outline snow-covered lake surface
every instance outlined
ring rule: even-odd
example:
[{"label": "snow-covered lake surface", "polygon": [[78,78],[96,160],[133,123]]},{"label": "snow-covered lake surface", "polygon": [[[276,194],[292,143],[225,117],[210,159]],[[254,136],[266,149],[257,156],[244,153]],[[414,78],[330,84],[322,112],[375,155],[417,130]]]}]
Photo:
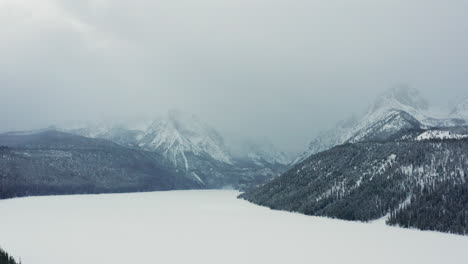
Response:
[{"label": "snow-covered lake surface", "polygon": [[173,191],[167,192],[124,194],[35,197],[0,201],[0,245],[16,257],[21,257],[23,264],[62,264],[179,263],[238,263],[308,263],[360,263],[392,263],[425,263],[468,263],[468,237],[431,232],[426,232],[389,227],[377,222],[368,224],[342,221],[277,211],[257,206],[235,198],[239,194],[234,191]]}]

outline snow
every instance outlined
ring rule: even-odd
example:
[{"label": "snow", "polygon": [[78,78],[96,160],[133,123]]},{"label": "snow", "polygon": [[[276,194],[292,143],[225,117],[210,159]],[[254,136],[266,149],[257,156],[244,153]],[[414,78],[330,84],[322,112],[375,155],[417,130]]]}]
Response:
[{"label": "snow", "polygon": [[452,133],[449,131],[434,130],[430,130],[423,133],[416,137],[416,139],[417,141],[433,139],[461,139],[468,138],[468,135],[465,135]]},{"label": "snow", "polygon": [[[232,164],[232,159],[229,152],[224,144],[223,139],[215,130],[199,120],[196,116],[180,112],[176,110],[171,110],[165,115],[155,118],[150,122],[147,120],[135,120],[134,122],[116,123],[109,123],[85,124],[74,129],[61,129],[62,131],[72,133],[91,138],[101,138],[113,140],[114,139],[109,137],[116,133],[121,133],[116,136],[126,137],[128,142],[133,143],[143,149],[150,151],[160,151],[177,167],[184,168],[187,172],[190,166],[189,161],[186,155],[193,154],[200,156],[207,155],[214,159],[228,164]],[[125,135],[125,132],[134,132],[129,135]],[[112,133],[117,128],[123,131],[116,131]]]},{"label": "snow", "polygon": [[377,174],[382,174],[395,163],[396,157],[396,155],[395,154],[391,154],[388,158],[387,156],[387,160],[384,161],[378,169],[377,172]]},{"label": "snow", "polygon": [[174,165],[178,166],[177,157],[181,157],[184,161],[183,165],[187,171],[189,166],[185,153],[191,153],[198,155],[208,155],[214,159],[229,164],[233,164],[230,155],[224,144],[222,137],[213,129],[201,121],[195,116],[172,110],[166,116],[156,119],[152,124],[145,132],[138,145],[143,148],[151,151],[160,150],[167,156],[173,156],[171,160]]},{"label": "snow", "polygon": [[193,175],[196,179],[198,181],[202,184],[204,185],[205,184],[201,178],[199,177],[197,173],[193,172],[192,173]]},{"label": "snow", "polygon": [[404,127],[407,121],[400,119],[394,120],[390,117],[398,116],[398,113],[402,111],[409,114],[422,124],[423,128],[438,127],[454,127],[468,124],[468,99],[462,102],[455,107],[450,114],[447,110],[439,109],[429,106],[425,99],[424,100],[416,89],[402,87],[390,89],[390,90],[380,95],[374,102],[365,114],[357,119],[353,118],[346,122],[341,122],[331,130],[320,133],[310,144],[308,149],[297,158],[292,164],[296,164],[304,160],[311,155],[331,148],[334,146],[349,142],[354,143],[360,141],[368,136],[375,128],[376,124],[384,123],[384,126],[379,130],[382,132],[394,132]]},{"label": "snow", "polygon": [[[274,165],[287,165],[291,162],[291,158],[283,152],[277,149],[270,141],[265,138],[246,141],[245,145],[249,145],[248,151],[239,156],[234,154],[238,144],[226,145],[224,139],[220,133],[194,115],[176,110],[170,110],[165,114],[154,116],[150,119],[138,117],[131,121],[120,120],[116,122],[100,122],[75,124],[58,129],[63,132],[75,134],[86,137],[106,139],[127,147],[138,147],[143,150],[159,153],[164,156],[164,160],[180,171],[186,172],[189,177],[194,176],[190,172],[199,171],[201,175],[212,169],[205,164],[215,162],[215,166],[229,166],[238,165],[243,166],[244,161],[251,161],[260,168],[277,169]],[[199,181],[195,176],[193,180]]]},{"label": "snow", "polygon": [[427,232],[390,227],[381,224],[350,222],[277,211],[257,206],[236,198],[239,192],[231,191],[179,191],[126,194],[33,197],[0,201],[0,235],[0,245],[26,264],[138,263],[227,263],[296,263],[344,263],[349,264],[384,263],[452,263],[468,263],[468,237],[432,232]]}]

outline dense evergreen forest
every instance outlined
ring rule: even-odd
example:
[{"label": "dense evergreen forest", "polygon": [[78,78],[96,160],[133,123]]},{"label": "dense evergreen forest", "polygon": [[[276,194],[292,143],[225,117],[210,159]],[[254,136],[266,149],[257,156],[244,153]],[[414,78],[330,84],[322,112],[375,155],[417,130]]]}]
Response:
[{"label": "dense evergreen forest", "polygon": [[464,185],[458,185],[448,182],[444,182],[432,190],[429,188],[424,189],[421,193],[415,194],[411,199],[409,203],[391,214],[387,224],[396,225],[409,228],[414,227],[424,230],[433,230],[468,235],[468,186]]},{"label": "dense evergreen forest", "polygon": [[91,139],[54,131],[50,131],[30,136],[20,136],[0,135],[0,153],[0,199],[38,195],[84,194],[93,193],[115,193],[200,188],[198,184],[192,180],[188,179],[172,170],[163,162],[160,154],[126,148],[105,140]]},{"label": "dense evergreen forest", "polygon": [[258,188],[245,192],[240,197],[257,204],[276,209],[349,220],[368,221],[389,215],[387,224],[394,225],[461,234],[468,234],[468,139],[460,140],[430,140],[420,141],[404,140],[385,142],[367,142],[341,145],[329,150],[313,155],[302,163],[298,164],[280,177]]},{"label": "dense evergreen forest", "polygon": [[21,264],[20,262],[16,262],[15,259],[2,249],[0,247],[0,264]]}]

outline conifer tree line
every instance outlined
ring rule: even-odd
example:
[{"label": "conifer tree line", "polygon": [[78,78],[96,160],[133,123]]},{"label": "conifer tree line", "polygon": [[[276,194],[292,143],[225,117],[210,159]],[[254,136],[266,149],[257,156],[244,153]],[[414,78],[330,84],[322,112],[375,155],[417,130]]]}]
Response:
[{"label": "conifer tree line", "polygon": [[21,264],[21,262],[16,262],[15,259],[6,252],[1,248],[0,249],[0,264]]},{"label": "conifer tree line", "polygon": [[283,175],[262,186],[243,193],[240,197],[254,203],[276,209],[303,213],[307,215],[323,216],[348,220],[367,221],[378,219],[390,214],[387,224],[424,230],[429,230],[468,235],[468,139],[458,140],[435,140],[416,141],[406,140],[382,142],[363,142],[341,145],[314,155],[296,165]]}]

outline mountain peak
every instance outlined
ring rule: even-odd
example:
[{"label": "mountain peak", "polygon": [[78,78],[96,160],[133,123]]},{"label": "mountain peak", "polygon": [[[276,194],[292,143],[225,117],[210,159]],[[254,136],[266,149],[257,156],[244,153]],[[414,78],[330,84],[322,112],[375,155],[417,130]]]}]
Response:
[{"label": "mountain peak", "polygon": [[[329,149],[334,146],[342,144],[346,142],[354,142],[366,140],[382,140],[401,130],[413,129],[418,128],[427,123],[428,117],[426,113],[429,107],[428,103],[420,94],[418,90],[407,86],[396,86],[386,91],[379,96],[370,107],[367,113],[359,118],[352,118],[347,121],[338,123],[334,129],[321,133],[314,139],[311,142],[308,149],[295,160],[294,163],[301,161],[313,154]],[[428,120],[436,123],[437,120]]]},{"label": "mountain peak", "polygon": [[152,125],[145,132],[142,138],[139,142],[139,146],[145,149],[153,151],[158,150],[168,156],[172,162],[176,165],[182,164],[188,171],[189,163],[186,155],[208,155],[217,160],[226,163],[231,164],[231,158],[224,144],[224,140],[218,132],[198,119],[196,116],[184,113],[177,110],[170,110],[166,115],[153,121]]},{"label": "mountain peak", "polygon": [[402,85],[394,87],[381,94],[374,103],[371,109],[374,112],[378,110],[383,108],[388,109],[394,108],[400,110],[412,109],[420,111],[421,110],[426,110],[429,108],[429,104],[426,99],[422,97],[417,89]]}]

